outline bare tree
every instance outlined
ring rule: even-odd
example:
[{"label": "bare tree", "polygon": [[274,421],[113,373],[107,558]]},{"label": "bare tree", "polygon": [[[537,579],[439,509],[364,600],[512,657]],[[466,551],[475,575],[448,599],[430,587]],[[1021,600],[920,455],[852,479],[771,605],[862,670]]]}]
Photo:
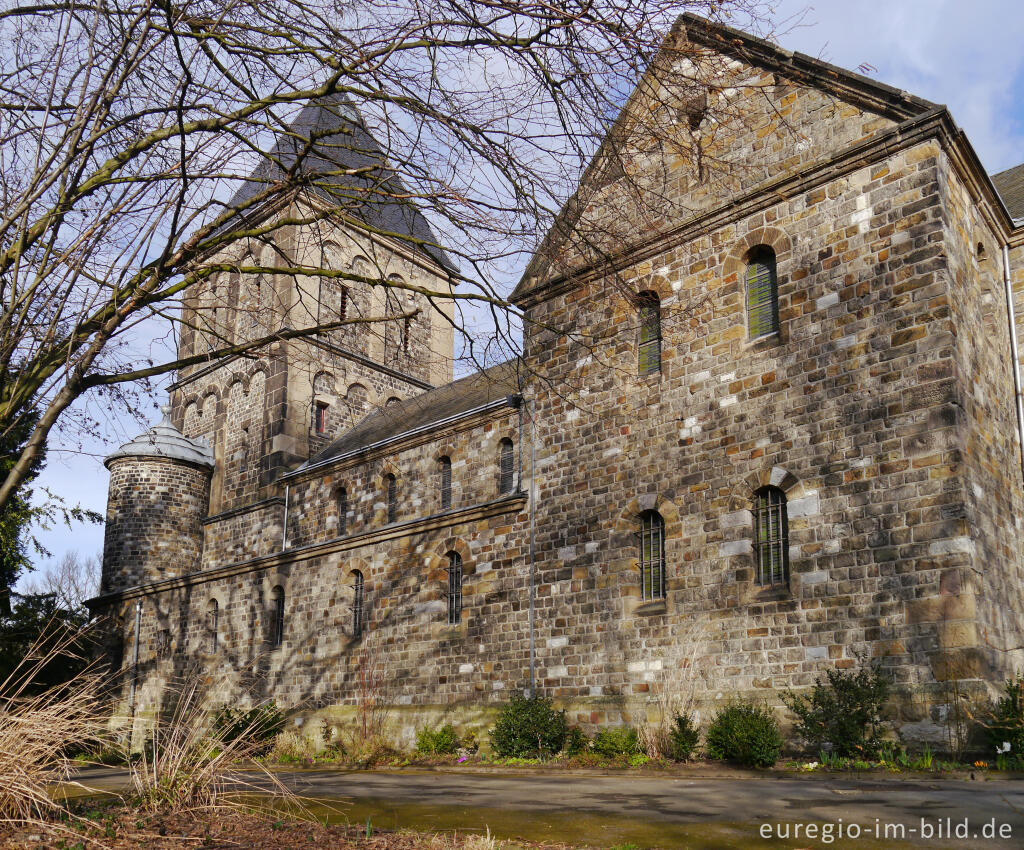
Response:
[{"label": "bare tree", "polygon": [[[361,315],[326,323],[314,315],[301,327],[258,326],[243,336],[225,327],[209,282],[226,273],[257,289],[268,276],[311,276],[414,289],[424,300],[483,304],[506,334],[511,326],[500,273],[533,250],[655,56],[676,14],[687,9],[717,19],[733,11],[756,12],[756,0],[568,0],[283,0],[58,2],[24,5],[7,0],[0,9],[0,302],[0,435],[32,416],[39,417],[0,486],[0,512],[20,487],[55,426],[67,427],[74,403],[88,393],[104,393],[106,407],[129,402],[129,385],[226,356],[254,352],[271,342],[394,317]],[[650,109],[651,126],[637,133],[636,118],[619,128],[624,156],[609,148],[593,192],[614,182],[634,214],[638,195],[651,196],[651,181],[632,193],[618,177],[644,173],[652,157],[696,161],[699,173],[712,158],[694,132],[709,109],[705,89],[693,83],[707,69],[708,51],[675,39],[670,66],[685,69],[673,110]],[[437,257],[459,287],[415,287],[366,271],[329,269],[279,249],[296,227],[343,221]],[[152,321],[182,323],[208,342],[183,357],[172,340],[163,349],[152,343]],[[258,261],[225,264],[222,249],[244,240],[275,248]],[[309,108],[331,108],[341,119],[328,135],[295,119]],[[586,250],[601,253],[608,241],[595,223],[583,229]],[[424,215],[434,228],[394,228],[394,216]],[[665,131],[672,146],[629,146]]]},{"label": "bare tree", "polygon": [[65,553],[59,561],[50,562],[24,583],[22,595],[53,595],[58,608],[70,613],[79,614],[86,612],[85,601],[97,595],[99,591],[101,566],[101,558],[97,556],[82,556],[76,551],[72,550]]}]

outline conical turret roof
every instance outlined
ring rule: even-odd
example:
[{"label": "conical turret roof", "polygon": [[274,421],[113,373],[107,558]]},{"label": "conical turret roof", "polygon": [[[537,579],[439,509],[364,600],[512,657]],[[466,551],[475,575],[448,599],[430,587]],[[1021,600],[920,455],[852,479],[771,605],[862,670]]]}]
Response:
[{"label": "conical turret roof", "polygon": [[155,457],[171,459],[202,466],[214,467],[213,451],[204,438],[192,439],[184,436],[173,424],[170,419],[170,407],[166,405],[161,407],[163,417],[160,422],[124,445],[105,458],[104,463],[108,468],[112,461],[126,457]]}]

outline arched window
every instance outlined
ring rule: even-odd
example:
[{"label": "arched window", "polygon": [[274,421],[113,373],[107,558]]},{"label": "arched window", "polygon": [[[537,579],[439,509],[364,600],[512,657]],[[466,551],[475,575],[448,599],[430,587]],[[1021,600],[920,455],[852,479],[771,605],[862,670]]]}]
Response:
[{"label": "arched window", "polygon": [[462,558],[457,552],[451,551],[447,556],[449,561],[448,572],[448,588],[447,592],[448,608],[448,624],[457,624],[461,623],[462,605],[462,587],[463,579]]},{"label": "arched window", "polygon": [[754,499],[754,542],[757,567],[758,583],[767,586],[784,586],[788,584],[789,576],[788,541],[788,523],[785,493],[777,487],[767,486],[756,491]]},{"label": "arched window", "polygon": [[357,570],[352,572],[353,582],[352,628],[353,637],[359,637],[363,634],[364,626],[364,578],[361,572]]},{"label": "arched window", "polygon": [[442,510],[450,508],[452,503],[452,470],[450,457],[442,456],[438,461],[440,477],[440,501]]},{"label": "arched window", "polygon": [[647,600],[663,599],[665,595],[665,580],[664,520],[657,511],[649,510],[641,515],[640,567],[642,591],[642,599]]},{"label": "arched window", "polygon": [[347,489],[344,487],[340,487],[337,492],[338,532],[338,536],[344,536],[347,534],[348,512],[349,511]]},{"label": "arched window", "polygon": [[280,586],[275,586],[271,592],[272,611],[271,612],[271,627],[269,635],[270,642],[272,647],[279,647],[283,644],[284,630],[285,596],[284,589]]},{"label": "arched window", "polygon": [[207,638],[208,651],[212,654],[217,653],[219,646],[219,605],[216,599],[210,599],[207,605]]},{"label": "arched window", "polygon": [[512,493],[514,484],[514,450],[512,440],[505,438],[500,441],[499,448],[499,493],[503,494]]},{"label": "arched window", "polygon": [[779,330],[778,293],[777,288],[776,259],[773,250],[766,246],[758,246],[750,252],[746,273],[746,301],[749,337],[753,339],[775,333]]},{"label": "arched window", "polygon": [[641,376],[661,371],[661,326],[660,301],[656,293],[647,291],[638,294],[639,312],[638,373]]},{"label": "arched window", "polygon": [[386,522],[390,524],[396,521],[397,517],[397,484],[395,475],[389,473],[384,476],[386,503]]}]

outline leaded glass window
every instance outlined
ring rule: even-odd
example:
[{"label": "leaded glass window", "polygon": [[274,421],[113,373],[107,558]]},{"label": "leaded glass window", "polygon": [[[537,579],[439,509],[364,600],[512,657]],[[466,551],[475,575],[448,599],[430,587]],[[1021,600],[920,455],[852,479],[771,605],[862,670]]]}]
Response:
[{"label": "leaded glass window", "polygon": [[657,295],[652,292],[643,292],[638,295],[639,305],[638,374],[642,376],[661,371],[661,323],[660,302]]},{"label": "leaded glass window", "polygon": [[779,328],[778,295],[775,253],[766,246],[761,246],[751,251],[746,272],[746,301],[749,337],[754,339],[777,332]]},{"label": "leaded glass window", "polygon": [[364,629],[364,578],[361,572],[357,570],[352,572],[353,580],[352,630],[353,637],[360,637]]},{"label": "leaded glass window", "polygon": [[652,510],[643,512],[641,519],[642,523],[640,549],[640,565],[642,592],[642,597],[645,601],[665,598],[665,584],[664,571],[665,561],[664,538],[664,520],[658,512]]},{"label": "leaded glass window", "polygon": [[462,605],[462,587],[463,579],[462,558],[456,551],[448,552],[449,565],[448,570],[448,590],[447,594],[448,608],[448,622],[453,625],[461,623]]}]

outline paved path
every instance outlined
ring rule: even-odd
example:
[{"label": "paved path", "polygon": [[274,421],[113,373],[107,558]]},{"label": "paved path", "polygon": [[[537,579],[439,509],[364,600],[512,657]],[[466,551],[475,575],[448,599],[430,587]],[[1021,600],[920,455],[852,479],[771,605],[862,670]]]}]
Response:
[{"label": "paved path", "polygon": [[[280,774],[299,795],[325,800],[347,800],[342,810],[351,821],[363,823],[368,816],[378,826],[438,829],[482,829],[487,826],[500,836],[544,840],[581,841],[607,847],[629,842],[641,847],[831,847],[1024,848],[1024,782],[1012,780],[972,781],[950,780],[830,779],[823,776],[714,778],[443,772],[406,770],[389,772],[306,770]],[[761,842],[761,825],[797,823],[831,824],[833,841],[794,839]],[[80,778],[88,785],[112,787],[125,781],[123,772],[88,770]],[[966,839],[943,834],[967,820],[969,834]],[[858,840],[838,840],[841,824],[845,835],[860,826]],[[995,826],[995,837],[987,838],[983,830]]]}]

